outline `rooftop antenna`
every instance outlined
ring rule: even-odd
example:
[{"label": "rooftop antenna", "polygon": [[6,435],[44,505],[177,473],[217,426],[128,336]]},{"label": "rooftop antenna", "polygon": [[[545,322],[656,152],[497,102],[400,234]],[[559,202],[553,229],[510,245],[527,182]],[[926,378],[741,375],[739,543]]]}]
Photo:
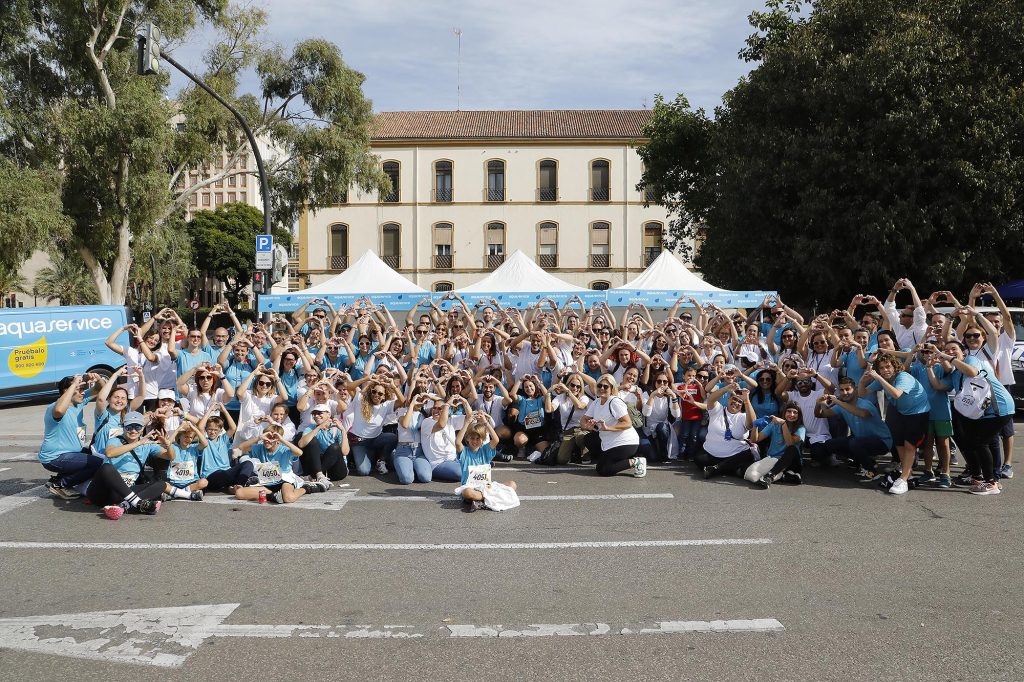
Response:
[{"label": "rooftop antenna", "polygon": [[453,28],[453,34],[457,37],[458,43],[457,75],[457,111],[461,110],[461,37],[463,32],[461,28],[457,27]]}]

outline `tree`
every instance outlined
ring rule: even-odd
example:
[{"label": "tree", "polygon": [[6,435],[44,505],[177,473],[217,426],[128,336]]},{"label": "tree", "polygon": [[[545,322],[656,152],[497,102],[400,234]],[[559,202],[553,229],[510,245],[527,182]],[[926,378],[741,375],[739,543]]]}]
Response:
[{"label": "tree", "polygon": [[[200,270],[225,283],[228,289],[227,295],[231,304],[236,306],[241,290],[251,282],[255,267],[255,240],[257,235],[263,233],[263,213],[248,204],[234,203],[220,206],[213,211],[198,211],[186,227],[191,238],[197,266]],[[285,244],[291,243],[291,233],[278,227],[274,232],[275,242]]]},{"label": "tree", "polygon": [[[206,94],[189,87],[171,101],[167,98],[168,74],[145,77],[135,75],[135,27],[153,20],[164,34],[163,49],[172,49],[193,37],[200,25],[213,25],[220,33],[204,59],[206,81],[243,112],[269,151],[275,221],[290,225],[301,211],[339,203],[343,192],[353,186],[367,191],[386,187],[387,181],[368,146],[372,109],[360,90],[364,76],[346,67],[336,46],[322,40],[302,40],[289,54],[279,47],[263,47],[260,32],[267,19],[259,9],[230,7],[225,0],[94,0],[83,4],[51,0],[12,0],[0,9],[0,91],[13,105],[0,107],[0,150],[20,168],[48,174],[60,168],[60,208],[70,222],[70,245],[85,263],[102,302],[124,302],[131,276],[133,242],[180,219],[194,192],[233,175],[248,174],[256,187],[254,169],[237,167],[248,147],[230,114]],[[237,93],[238,74],[255,66],[260,82],[259,95]],[[51,222],[26,223],[33,243],[46,243],[45,226]],[[202,167],[204,174],[196,178],[185,170]],[[227,164],[214,163],[227,149]],[[171,124],[184,116],[183,130]]]},{"label": "tree", "polygon": [[7,298],[11,293],[28,293],[28,285],[26,279],[21,275],[19,271],[5,264],[0,264],[0,307],[5,307]]},{"label": "tree", "polygon": [[91,277],[84,265],[74,252],[70,253],[51,253],[51,265],[40,269],[36,276],[36,287],[38,295],[49,301],[58,301],[60,305],[85,305],[98,303],[98,296]]},{"label": "tree", "polygon": [[642,183],[674,212],[673,239],[706,238],[695,261],[711,281],[731,288],[775,288],[796,302],[834,305],[848,301],[851,293],[884,289],[900,276],[909,276],[922,288],[969,288],[970,283],[1019,274],[1024,230],[1024,65],[1024,6],[1013,0],[822,0],[770,0],[767,10],[750,15],[755,30],[740,55],[757,66],[724,97],[712,120],[681,97],[672,102],[658,101],[648,131],[651,142],[640,151],[647,168]]}]

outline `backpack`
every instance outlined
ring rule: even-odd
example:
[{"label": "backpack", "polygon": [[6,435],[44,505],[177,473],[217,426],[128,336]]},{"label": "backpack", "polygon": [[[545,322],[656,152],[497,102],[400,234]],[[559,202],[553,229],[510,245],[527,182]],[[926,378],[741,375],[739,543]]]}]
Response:
[{"label": "backpack", "polygon": [[980,419],[991,402],[992,393],[991,386],[987,377],[987,371],[983,370],[975,377],[963,377],[960,388],[953,400],[953,407],[959,414],[968,419]]},{"label": "backpack", "polygon": [[645,418],[639,410],[629,402],[623,401],[625,403],[633,428],[638,430],[643,428],[645,424]]}]

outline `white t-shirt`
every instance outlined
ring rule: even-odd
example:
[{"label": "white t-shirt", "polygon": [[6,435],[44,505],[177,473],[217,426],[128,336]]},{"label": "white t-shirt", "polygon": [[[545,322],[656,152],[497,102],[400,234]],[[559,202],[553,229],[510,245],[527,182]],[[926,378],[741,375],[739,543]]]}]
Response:
[{"label": "white t-shirt", "polygon": [[423,417],[421,412],[417,411],[411,415],[409,429],[403,426],[404,418],[407,412],[407,408],[403,407],[397,410],[395,414],[399,417],[397,431],[398,443],[411,443],[418,444],[420,441],[420,425]]},{"label": "white t-shirt", "polygon": [[998,349],[995,355],[995,359],[997,363],[995,367],[998,381],[1005,386],[1015,385],[1015,381],[1012,369],[1012,353],[1015,343],[1003,329],[1000,334],[998,340]]},{"label": "white t-shirt", "polygon": [[160,389],[175,389],[177,378],[177,368],[175,360],[171,358],[166,344],[163,344],[155,353],[159,359],[159,367],[155,374],[158,380]]},{"label": "white t-shirt", "polygon": [[[727,458],[750,448],[745,440],[748,436],[745,411],[730,413],[717,401],[710,406],[708,413],[709,420],[707,436],[703,447],[707,453],[717,458]],[[732,440],[725,440],[726,421],[732,436]]]},{"label": "white t-shirt", "polygon": [[456,430],[450,418],[446,426],[435,433],[433,429],[437,422],[432,416],[422,419],[420,430],[420,440],[424,453],[433,468],[447,461],[455,461],[457,453],[455,444]]},{"label": "white t-shirt", "polygon": [[540,371],[540,365],[538,361],[541,353],[533,354],[532,347],[528,342],[522,345],[518,351],[518,355],[514,356],[513,376],[515,380],[521,380],[523,376],[530,374],[539,375]]},{"label": "white t-shirt", "polygon": [[815,405],[817,401],[825,392],[821,387],[816,387],[806,396],[801,396],[798,390],[794,389],[787,392],[790,400],[797,403],[801,410],[808,443],[820,443],[831,439],[827,419],[815,416]]},{"label": "white t-shirt", "polygon": [[[620,398],[612,397],[603,404],[599,398],[589,403],[586,411],[586,415],[597,421],[604,421],[607,426],[611,426],[615,424],[624,416],[628,414],[626,405]],[[612,448],[627,445],[639,445],[639,435],[633,427],[620,431],[609,431],[603,430],[599,431],[602,450],[606,451]]]},{"label": "white t-shirt", "polygon": [[224,403],[224,389],[220,388],[216,389],[213,395],[206,393],[199,394],[196,387],[192,386],[189,391],[187,398],[187,404],[186,413],[199,419],[203,417],[212,402],[219,402]]},{"label": "white t-shirt", "polygon": [[506,409],[503,405],[503,396],[496,392],[489,401],[484,399],[482,395],[479,396],[473,409],[485,411],[491,418],[495,425],[502,425]]},{"label": "white t-shirt", "polygon": [[579,426],[581,418],[586,412],[590,399],[585,395],[581,394],[578,400],[584,404],[584,409],[577,408],[569,396],[565,394],[559,394],[552,397],[552,402],[558,411],[559,423],[565,431]]},{"label": "white t-shirt", "polygon": [[[300,421],[298,429],[302,431],[315,425],[312,419],[312,412],[317,403],[312,399],[310,399],[306,410],[300,412]],[[338,417],[338,400],[328,399],[325,404],[329,405],[330,411],[330,416],[332,419]]]},{"label": "white t-shirt", "polygon": [[673,404],[671,397],[659,396],[655,396],[653,400],[648,397],[644,402],[642,412],[646,418],[645,433],[649,435],[654,432],[654,427],[660,423],[668,422],[670,414],[677,419],[681,416],[681,410],[678,397]]},{"label": "white t-shirt", "polygon": [[275,391],[261,397],[257,395],[252,391],[247,391],[245,398],[241,404],[237,431],[235,440],[235,444],[250,439],[263,431],[263,423],[258,424],[254,422],[255,418],[269,414],[279,396]]},{"label": "white t-shirt", "polygon": [[387,400],[371,408],[370,420],[366,420],[363,415],[362,408],[364,398],[363,393],[359,391],[346,412],[351,413],[353,419],[351,433],[362,439],[371,439],[377,437],[381,432],[389,417],[393,417],[395,400]]},{"label": "white t-shirt", "polygon": [[641,389],[638,396],[635,386],[629,390],[619,390],[617,396],[622,400],[637,409],[641,410],[648,397],[648,394]]}]

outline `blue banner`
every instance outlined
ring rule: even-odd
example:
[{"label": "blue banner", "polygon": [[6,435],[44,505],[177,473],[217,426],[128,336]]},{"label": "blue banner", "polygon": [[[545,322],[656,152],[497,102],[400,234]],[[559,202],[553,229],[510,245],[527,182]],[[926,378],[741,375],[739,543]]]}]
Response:
[{"label": "blue banner", "polygon": [[625,307],[632,303],[641,303],[650,308],[670,309],[681,296],[685,299],[694,298],[699,304],[712,303],[723,308],[751,308],[758,307],[763,303],[766,296],[776,296],[776,291],[728,291],[718,292],[674,290],[611,289],[606,292],[609,308]]},{"label": "blue banner", "polygon": [[334,294],[315,296],[295,292],[287,294],[263,295],[259,297],[258,306],[258,312],[282,313],[295,311],[305,303],[312,300],[326,300],[336,308],[340,305],[349,305],[364,297],[369,297],[373,303],[386,305],[390,310],[409,310],[418,302],[425,298],[429,299],[431,295],[427,293],[346,294]]},{"label": "blue banner", "polygon": [[[459,294],[471,310],[478,302],[485,305],[492,304],[492,299],[498,303],[502,308],[516,308],[521,310],[539,303],[547,299],[551,300],[560,307],[568,300],[574,296],[578,296],[588,308],[595,302],[605,302],[607,291],[588,290],[579,292],[488,292]],[[445,298],[446,294],[440,292],[432,295],[432,299],[436,302],[443,311],[450,308],[453,302],[451,298]]]}]

